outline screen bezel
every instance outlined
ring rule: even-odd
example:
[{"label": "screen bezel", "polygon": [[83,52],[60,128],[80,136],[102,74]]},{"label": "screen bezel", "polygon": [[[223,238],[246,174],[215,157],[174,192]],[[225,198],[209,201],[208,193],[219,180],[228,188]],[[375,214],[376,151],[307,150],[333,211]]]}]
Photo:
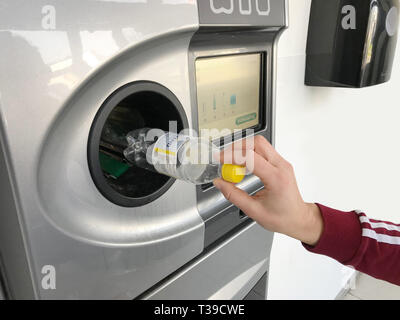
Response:
[{"label": "screen bezel", "polygon": [[196,64],[198,60],[210,58],[214,58],[216,59],[226,57],[231,57],[243,55],[260,55],[260,65],[259,108],[259,119],[258,124],[241,130],[237,130],[237,132],[230,135],[219,137],[212,140],[212,142],[219,146],[223,146],[227,140],[232,142],[246,137],[246,130],[254,130],[254,135],[258,132],[266,129],[266,101],[265,97],[266,69],[266,58],[267,52],[263,51],[255,51],[253,52],[249,52],[233,53],[217,55],[210,55],[200,56],[196,57],[194,61],[195,65],[194,71],[195,75],[196,97],[196,126],[200,137],[199,112],[198,94],[197,79],[197,73]]}]

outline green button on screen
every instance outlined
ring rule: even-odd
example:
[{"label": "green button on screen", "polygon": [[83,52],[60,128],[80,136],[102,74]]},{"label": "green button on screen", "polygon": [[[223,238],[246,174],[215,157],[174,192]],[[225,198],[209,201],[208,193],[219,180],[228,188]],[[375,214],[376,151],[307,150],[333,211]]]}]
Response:
[{"label": "green button on screen", "polygon": [[236,119],[236,125],[238,125],[238,126],[243,124],[254,120],[257,119],[257,113],[253,113],[243,116],[240,117]]}]

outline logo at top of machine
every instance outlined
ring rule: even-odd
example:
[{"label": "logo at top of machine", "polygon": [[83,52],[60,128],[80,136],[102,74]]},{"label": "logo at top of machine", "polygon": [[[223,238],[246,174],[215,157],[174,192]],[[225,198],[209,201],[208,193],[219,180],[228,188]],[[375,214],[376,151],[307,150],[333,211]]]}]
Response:
[{"label": "logo at top of machine", "polygon": [[[238,12],[242,15],[251,15],[254,10],[256,11],[258,15],[263,16],[269,16],[271,9],[270,0],[255,0],[255,9],[252,7],[253,0],[238,0],[239,4],[238,8]],[[211,11],[215,14],[223,14],[232,15],[235,11],[234,0],[210,0],[210,5]]]}]

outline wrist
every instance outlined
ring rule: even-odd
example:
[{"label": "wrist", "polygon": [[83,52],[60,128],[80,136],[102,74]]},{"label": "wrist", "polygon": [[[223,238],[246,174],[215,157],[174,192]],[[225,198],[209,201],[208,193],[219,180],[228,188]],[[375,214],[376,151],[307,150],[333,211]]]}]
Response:
[{"label": "wrist", "polygon": [[316,246],[319,241],[321,237],[323,232],[324,226],[322,215],[319,208],[316,204],[312,203],[305,203],[306,207],[306,212],[304,222],[305,222],[304,229],[302,236],[299,240],[306,244],[310,246]]}]

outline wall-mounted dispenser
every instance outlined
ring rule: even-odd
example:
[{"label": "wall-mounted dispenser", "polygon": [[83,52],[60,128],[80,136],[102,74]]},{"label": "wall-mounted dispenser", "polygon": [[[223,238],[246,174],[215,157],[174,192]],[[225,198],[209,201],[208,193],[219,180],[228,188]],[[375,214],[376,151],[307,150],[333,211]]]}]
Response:
[{"label": "wall-mounted dispenser", "polygon": [[399,13],[399,0],[313,0],[311,8],[308,37],[305,84],[311,86],[340,87],[360,88],[380,84],[390,80],[398,35]]}]

